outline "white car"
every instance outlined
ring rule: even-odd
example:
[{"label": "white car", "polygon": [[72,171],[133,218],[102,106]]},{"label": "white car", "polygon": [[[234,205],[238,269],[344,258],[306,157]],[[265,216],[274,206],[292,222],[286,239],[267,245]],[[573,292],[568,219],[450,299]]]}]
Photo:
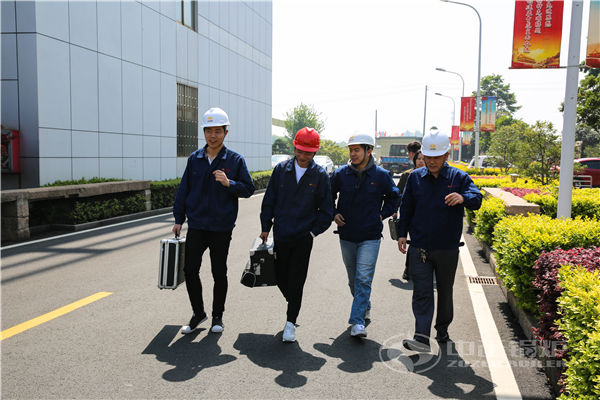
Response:
[{"label": "white car", "polygon": [[325,169],[328,174],[332,174],[334,170],[334,164],[332,160],[327,156],[323,155],[317,155],[313,157],[315,162],[316,163]]},{"label": "white car", "polygon": [[[479,167],[482,168],[502,168],[503,161],[498,157],[486,155],[480,155],[479,158]],[[468,168],[475,168],[475,158],[474,156],[469,164]]]},{"label": "white car", "polygon": [[290,155],[282,154],[273,154],[272,157],[272,168],[273,168],[279,163],[283,161],[289,160],[291,157]]}]

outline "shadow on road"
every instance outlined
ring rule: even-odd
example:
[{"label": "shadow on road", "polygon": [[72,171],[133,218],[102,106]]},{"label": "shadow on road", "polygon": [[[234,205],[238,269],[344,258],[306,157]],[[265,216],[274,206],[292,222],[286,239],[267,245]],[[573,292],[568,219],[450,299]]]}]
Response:
[{"label": "shadow on road", "polygon": [[318,371],[325,364],[326,360],[311,354],[302,350],[298,342],[290,343],[282,343],[282,331],[275,335],[244,333],[240,333],[233,347],[238,350],[241,354],[246,355],[248,359],[260,367],[272,369],[282,373],[275,378],[275,382],[281,386],[289,388],[297,388],[307,384],[307,378],[299,373],[305,371]]},{"label": "shadow on road", "polygon": [[406,282],[400,279],[398,279],[392,278],[394,279],[389,279],[390,284],[395,287],[398,288],[406,290],[412,290],[413,288],[413,283],[410,281],[406,281]]},{"label": "shadow on road", "polygon": [[185,381],[193,378],[201,371],[205,369],[226,364],[237,359],[235,356],[227,354],[221,354],[221,349],[217,342],[221,335],[213,334],[209,334],[197,342],[193,342],[200,332],[206,329],[200,329],[188,335],[180,335],[180,338],[171,344],[172,340],[178,335],[180,326],[166,325],[155,337],[142,352],[142,354],[154,354],[158,361],[164,362],[175,367],[168,370],[163,373],[163,379],[173,382]]},{"label": "shadow on road", "polygon": [[[493,383],[487,379],[477,375],[469,363],[464,360],[459,354],[454,342],[450,341],[445,344],[440,344],[440,360],[434,367],[428,370],[417,373],[428,378],[432,381],[428,388],[433,395],[443,398],[460,399],[496,399]],[[470,388],[470,390],[466,390],[462,388]]]},{"label": "shadow on road", "polygon": [[370,370],[375,362],[381,362],[383,361],[379,354],[380,344],[372,340],[356,338],[350,336],[350,327],[344,331],[330,344],[322,343],[316,343],[313,347],[317,350],[330,357],[343,360],[337,367],[344,372],[355,373],[364,372]]}]

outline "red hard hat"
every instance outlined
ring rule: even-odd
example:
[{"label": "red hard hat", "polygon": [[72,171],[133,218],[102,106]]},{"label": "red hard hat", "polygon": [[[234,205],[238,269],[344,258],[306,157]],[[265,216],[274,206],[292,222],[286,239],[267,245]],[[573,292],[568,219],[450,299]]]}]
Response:
[{"label": "red hard hat", "polygon": [[294,141],[293,140],[294,147],[300,150],[310,152],[317,152],[320,147],[320,138],[318,132],[312,128],[304,127],[297,132]]}]

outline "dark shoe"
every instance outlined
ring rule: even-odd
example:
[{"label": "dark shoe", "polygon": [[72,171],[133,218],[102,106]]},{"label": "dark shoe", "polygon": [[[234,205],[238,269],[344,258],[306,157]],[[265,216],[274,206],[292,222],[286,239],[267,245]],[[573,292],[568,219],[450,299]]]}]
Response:
[{"label": "dark shoe", "polygon": [[211,332],[215,333],[219,333],[223,332],[224,328],[224,325],[221,317],[213,317],[212,320]]},{"label": "dark shoe", "polygon": [[438,343],[446,343],[450,340],[449,335],[447,332],[442,332],[441,334],[439,331],[435,338]]},{"label": "dark shoe", "polygon": [[402,279],[405,279],[403,280],[409,281],[410,279],[408,272],[408,268],[405,268],[404,273],[403,271]]},{"label": "dark shoe", "polygon": [[414,339],[404,339],[402,342],[404,347],[409,350],[417,352],[421,352],[425,353],[430,351],[430,347],[429,344],[423,343]]},{"label": "dark shoe", "polygon": [[204,312],[200,317],[198,317],[194,314],[190,320],[189,324],[181,328],[181,333],[184,334],[188,334],[192,332],[198,328],[199,324],[207,320],[207,316]]}]

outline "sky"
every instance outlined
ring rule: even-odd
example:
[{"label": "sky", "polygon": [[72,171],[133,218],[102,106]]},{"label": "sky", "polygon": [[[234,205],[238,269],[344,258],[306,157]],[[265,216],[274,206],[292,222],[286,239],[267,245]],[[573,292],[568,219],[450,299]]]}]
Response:
[{"label": "sky", "polygon": [[[436,92],[453,98],[456,105],[455,124],[459,124],[462,83],[460,77],[454,74],[436,71],[436,67],[459,73],[464,79],[464,90],[466,96],[477,89],[479,21],[476,14],[470,7],[432,0],[273,0],[273,118],[285,119],[285,114],[301,103],[308,104],[321,113],[325,123],[322,138],[345,142],[354,133],[375,133],[375,113],[377,109],[377,129],[391,133],[422,130],[425,101],[425,88],[427,84],[426,133],[432,125],[449,135],[452,123],[453,101],[447,97],[436,96]],[[476,8],[481,16],[482,26],[481,75],[500,74],[516,96],[517,104],[523,107],[515,115],[530,124],[538,120],[551,121],[559,134],[563,126],[562,115],[558,109],[565,96],[566,69],[510,70],[515,2],[511,0],[461,0]],[[564,0],[561,66],[567,61],[572,1]],[[589,13],[589,0],[584,0],[580,60],[585,60]],[[284,134],[284,129],[274,127],[274,134]]]}]

